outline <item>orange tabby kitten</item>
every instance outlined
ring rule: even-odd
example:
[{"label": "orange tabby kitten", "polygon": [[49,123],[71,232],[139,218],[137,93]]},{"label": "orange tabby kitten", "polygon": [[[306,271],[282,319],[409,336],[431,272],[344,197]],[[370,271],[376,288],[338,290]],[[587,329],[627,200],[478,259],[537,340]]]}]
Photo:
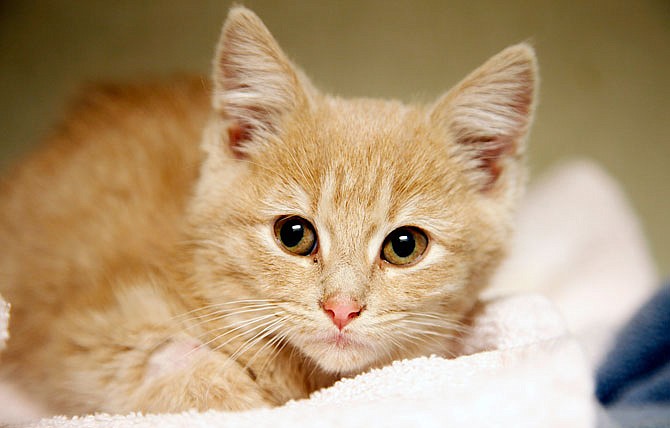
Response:
[{"label": "orange tabby kitten", "polygon": [[2,364],[10,376],[57,413],[175,411],[191,408],[245,409],[300,398],[336,380],[397,359],[433,353],[453,354],[450,342],[501,258],[510,235],[512,213],[525,181],[523,154],[533,108],[536,67],[532,49],[522,43],[496,55],[430,106],[367,99],[348,100],[321,94],[287,58],[257,16],[242,7],[231,9],[218,46],[211,87],[198,80],[171,81],[156,86],[103,87],[87,91],[48,144],[5,176],[0,189],[1,292],[13,305],[12,336]]}]

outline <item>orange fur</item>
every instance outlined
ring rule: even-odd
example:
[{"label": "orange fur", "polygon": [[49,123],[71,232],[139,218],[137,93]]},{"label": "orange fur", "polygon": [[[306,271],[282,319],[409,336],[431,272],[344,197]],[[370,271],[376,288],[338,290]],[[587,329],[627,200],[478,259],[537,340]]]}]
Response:
[{"label": "orange fur", "polygon": [[[239,7],[230,11],[216,55],[212,85],[201,80],[179,79],[153,85],[100,87],[86,91],[64,124],[42,148],[8,173],[0,186],[1,293],[13,304],[12,338],[2,360],[10,376],[58,412],[176,411],[191,408],[245,409],[303,397],[341,377],[400,358],[456,351],[448,344],[502,256],[509,237],[514,207],[524,187],[523,153],[533,108],[536,69],[533,51],[526,45],[513,46],[490,60],[431,106],[408,106],[398,102],[363,99],[347,100],[320,94],[287,58],[255,14]],[[423,258],[407,267],[393,266],[379,258],[382,242],[391,231],[404,225],[422,229],[431,241]],[[281,249],[272,232],[276,218],[296,214],[312,222],[318,236],[318,250],[309,257],[296,256]],[[320,305],[331,297],[352,299],[365,308],[340,334]]]}]

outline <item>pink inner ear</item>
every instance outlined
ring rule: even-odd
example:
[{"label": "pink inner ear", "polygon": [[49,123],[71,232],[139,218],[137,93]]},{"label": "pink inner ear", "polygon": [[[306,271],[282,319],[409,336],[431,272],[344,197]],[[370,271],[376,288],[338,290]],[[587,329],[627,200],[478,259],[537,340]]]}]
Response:
[{"label": "pink inner ear", "polygon": [[479,161],[477,169],[485,172],[488,179],[482,189],[485,192],[490,190],[497,181],[503,170],[501,163],[503,157],[513,152],[514,140],[513,138],[501,136],[494,137],[488,136],[486,137],[472,138],[462,142],[463,145],[477,148],[476,157]]},{"label": "pink inner ear", "polygon": [[245,157],[245,155],[242,149],[245,143],[251,139],[251,125],[245,124],[236,123],[230,125],[228,129],[228,133],[229,145],[231,150],[236,159],[241,159]]}]

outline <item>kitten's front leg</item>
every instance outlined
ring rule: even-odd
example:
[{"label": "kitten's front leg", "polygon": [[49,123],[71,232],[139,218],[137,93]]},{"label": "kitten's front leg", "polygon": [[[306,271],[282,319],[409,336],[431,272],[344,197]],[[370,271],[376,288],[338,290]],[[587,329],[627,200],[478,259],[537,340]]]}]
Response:
[{"label": "kitten's front leg", "polygon": [[132,400],[134,409],[140,409],[146,412],[168,412],[193,408],[203,410],[211,408],[231,410],[242,410],[278,404],[260,388],[239,363],[230,359],[227,355],[213,351],[196,340],[187,336],[173,338],[161,346],[151,354],[145,367],[144,378]]},{"label": "kitten's front leg", "polygon": [[194,332],[180,323],[179,314],[185,312],[176,299],[167,292],[155,286],[135,286],[116,291],[113,299],[97,309],[83,311],[73,310],[58,326],[58,339],[50,344],[60,343],[59,347],[42,350],[53,359],[54,355],[63,356],[56,365],[52,365],[49,376],[59,394],[61,405],[75,413],[98,411],[113,413],[125,413],[133,411],[155,412],[176,412],[195,408],[200,410],[209,409],[241,410],[278,404],[252,378],[240,365],[221,352],[213,351],[196,340]]}]

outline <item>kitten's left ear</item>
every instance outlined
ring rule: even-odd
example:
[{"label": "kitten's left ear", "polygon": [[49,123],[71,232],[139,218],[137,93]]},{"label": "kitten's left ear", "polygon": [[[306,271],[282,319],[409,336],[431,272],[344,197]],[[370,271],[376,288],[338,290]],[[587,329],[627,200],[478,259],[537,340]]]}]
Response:
[{"label": "kitten's left ear", "polygon": [[[456,151],[462,157],[470,176],[482,191],[488,191],[499,185],[503,186],[501,176],[513,169],[521,173],[520,162],[525,149],[525,140],[532,118],[535,101],[537,74],[537,66],[534,51],[528,44],[519,44],[508,48],[493,57],[473,72],[445,95],[436,103],[431,112],[431,120],[441,129],[446,129],[449,137],[456,145]],[[512,174],[508,179],[519,180],[518,174]]]},{"label": "kitten's left ear", "polygon": [[246,156],[250,147],[255,143],[264,142],[278,133],[286,116],[307,103],[311,85],[301,72],[294,67],[260,19],[251,10],[238,6],[231,9],[223,28],[214,63],[213,76],[214,89],[213,104],[215,111],[223,116],[227,123],[229,149],[235,157],[241,158]]}]

